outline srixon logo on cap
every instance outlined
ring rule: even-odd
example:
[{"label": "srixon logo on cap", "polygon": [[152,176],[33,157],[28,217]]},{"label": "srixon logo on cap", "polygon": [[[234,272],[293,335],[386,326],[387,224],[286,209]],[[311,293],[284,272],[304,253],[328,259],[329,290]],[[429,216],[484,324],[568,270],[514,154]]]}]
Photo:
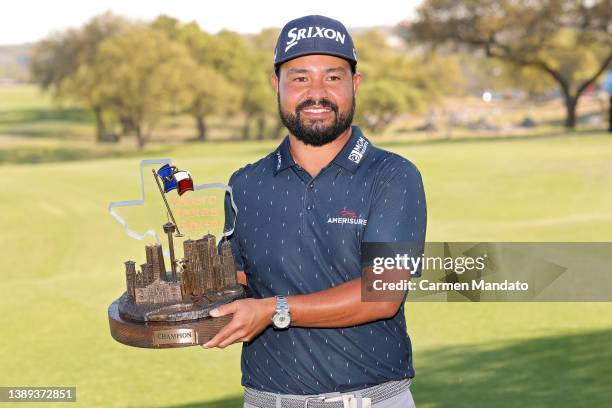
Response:
[{"label": "srixon logo on cap", "polygon": [[310,26],[306,28],[300,28],[294,27],[287,32],[287,35],[291,40],[286,42],[285,52],[297,44],[301,39],[319,37],[329,39],[344,44],[346,36],[346,33],[342,33],[336,30],[329,28],[313,26]]}]

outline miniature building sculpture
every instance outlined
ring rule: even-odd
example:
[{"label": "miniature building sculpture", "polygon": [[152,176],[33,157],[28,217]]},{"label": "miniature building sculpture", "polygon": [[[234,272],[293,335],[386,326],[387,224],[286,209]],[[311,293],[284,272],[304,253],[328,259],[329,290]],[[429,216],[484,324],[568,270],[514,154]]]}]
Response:
[{"label": "miniature building sculpture", "polygon": [[135,262],[131,261],[125,261],[127,294],[130,301],[137,304],[150,303],[156,304],[176,302],[201,297],[208,292],[219,292],[226,288],[237,286],[235,265],[230,243],[224,239],[220,246],[220,254],[218,253],[215,236],[208,234],[198,240],[185,240],[184,245],[184,265],[182,273],[178,276],[175,265],[174,252],[171,233],[168,233],[171,252],[172,273],[168,276],[165,266],[162,248],[159,244],[147,245],[145,249],[147,262],[141,265],[140,271],[136,271]]}]

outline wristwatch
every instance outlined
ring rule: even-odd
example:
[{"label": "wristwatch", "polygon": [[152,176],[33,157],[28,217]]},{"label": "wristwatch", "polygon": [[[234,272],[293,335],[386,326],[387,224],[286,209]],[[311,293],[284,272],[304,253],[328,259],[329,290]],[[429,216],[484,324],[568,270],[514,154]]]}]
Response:
[{"label": "wristwatch", "polygon": [[276,306],[275,313],[272,318],[272,323],[275,329],[285,329],[289,327],[291,320],[289,306],[287,299],[285,296],[280,295],[276,297]]}]

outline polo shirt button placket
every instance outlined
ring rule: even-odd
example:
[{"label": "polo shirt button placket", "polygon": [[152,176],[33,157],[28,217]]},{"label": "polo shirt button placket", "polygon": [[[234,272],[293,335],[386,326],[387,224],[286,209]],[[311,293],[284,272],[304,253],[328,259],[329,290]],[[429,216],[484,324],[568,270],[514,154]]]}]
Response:
[{"label": "polo shirt button placket", "polygon": [[312,231],[312,225],[314,214],[313,215],[314,205],[314,199],[313,195],[314,181],[312,180],[306,183],[307,188],[305,189],[304,196],[304,203],[305,213],[303,217],[302,229],[305,235],[309,236],[313,236]]}]

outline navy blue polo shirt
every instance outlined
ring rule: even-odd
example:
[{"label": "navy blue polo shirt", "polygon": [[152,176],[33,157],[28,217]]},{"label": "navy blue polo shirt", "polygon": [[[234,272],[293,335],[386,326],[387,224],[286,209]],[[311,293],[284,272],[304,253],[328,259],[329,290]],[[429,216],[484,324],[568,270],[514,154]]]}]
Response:
[{"label": "navy blue polo shirt", "polygon": [[[285,295],[307,294],[327,289],[360,277],[360,246],[362,242],[411,242],[424,243],[426,226],[426,204],[420,173],[413,164],[399,155],[374,147],[357,126],[353,126],[351,137],[337,156],[313,178],[291,159],[288,136],[276,150],[262,159],[235,172],[229,180],[238,210],[234,233],[230,238],[238,268],[245,271],[250,289],[257,298]],[[291,327],[286,330],[276,330],[270,326],[250,342],[242,345],[242,385],[270,392],[289,394],[314,394],[337,391],[344,392],[414,376],[411,347],[402,306],[394,317],[345,328],[305,328]],[[234,214],[231,206],[226,205],[226,220],[233,220]]]}]

